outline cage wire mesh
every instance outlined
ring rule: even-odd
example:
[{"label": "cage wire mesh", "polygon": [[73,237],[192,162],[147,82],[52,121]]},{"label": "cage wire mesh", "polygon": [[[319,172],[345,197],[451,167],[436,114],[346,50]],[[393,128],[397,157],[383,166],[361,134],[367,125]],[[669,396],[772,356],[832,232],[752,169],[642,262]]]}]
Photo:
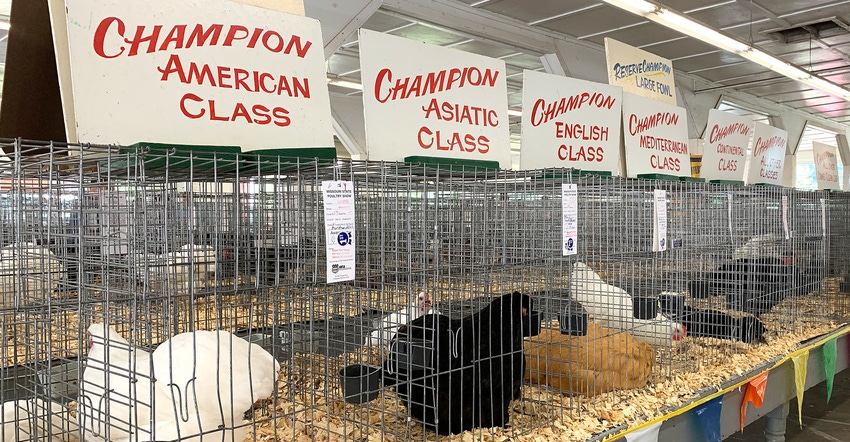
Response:
[{"label": "cage wire mesh", "polygon": [[[608,410],[601,418],[616,423],[618,413],[642,391],[682,373],[702,371],[732,355],[814,326],[835,326],[847,317],[846,221],[850,203],[843,193],[805,192],[769,187],[607,177],[565,169],[522,171],[364,161],[320,160],[193,152],[157,147],[81,146],[13,140],[2,143],[10,161],[0,162],[2,241],[1,263],[3,370],[0,379],[5,419],[17,421],[18,440],[108,438],[189,438],[210,430],[201,440],[339,440],[358,439],[423,440],[470,429],[472,437],[519,436],[561,420],[575,422],[594,410]],[[357,269],[353,280],[329,285],[322,183],[336,179],[353,183]],[[577,185],[577,254],[562,256],[563,184]],[[656,190],[664,190],[668,250],[653,253]],[[642,409],[647,416],[673,406],[663,402]],[[584,431],[584,439],[605,433],[603,427]]]}]

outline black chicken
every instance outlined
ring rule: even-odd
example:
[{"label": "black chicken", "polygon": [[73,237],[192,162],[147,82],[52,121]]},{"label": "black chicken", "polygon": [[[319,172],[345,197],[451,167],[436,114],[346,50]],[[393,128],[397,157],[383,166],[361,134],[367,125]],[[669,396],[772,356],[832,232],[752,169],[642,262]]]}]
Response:
[{"label": "black chicken", "polygon": [[686,329],[689,336],[710,337],[735,341],[740,341],[746,343],[759,342],[764,340],[764,334],[767,330],[762,322],[757,317],[747,316],[737,318],[725,313],[715,310],[694,308],[684,305],[681,314],[673,316],[674,320],[681,322]]},{"label": "black chicken", "polygon": [[688,283],[689,291],[692,297],[703,298],[716,294],[725,294],[727,299],[727,307],[733,309],[758,315],[767,312],[790,294],[794,294],[796,268],[793,257],[775,257],[743,258],[724,263],[716,270],[708,274],[706,279],[700,280],[693,280]]},{"label": "black chicken", "polygon": [[384,387],[393,386],[413,417],[423,422],[425,427],[443,435],[458,433],[478,427],[506,426],[509,418],[509,403],[520,396],[525,363],[523,351],[523,329],[530,327],[530,315],[533,305],[532,297],[516,292],[501,296],[479,311],[461,319],[454,320],[446,316],[433,314],[425,315],[400,328],[390,355],[384,363]]}]

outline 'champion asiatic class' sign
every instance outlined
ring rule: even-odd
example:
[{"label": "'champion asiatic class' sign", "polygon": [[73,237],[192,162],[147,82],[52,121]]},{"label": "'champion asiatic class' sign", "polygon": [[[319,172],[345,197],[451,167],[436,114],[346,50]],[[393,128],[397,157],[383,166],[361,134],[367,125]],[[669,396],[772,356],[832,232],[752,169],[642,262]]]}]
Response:
[{"label": "'champion asiatic class' sign", "polygon": [[619,176],[620,150],[620,128],[622,101],[622,90],[618,87],[571,78],[525,70],[523,84],[522,148],[520,154],[520,165],[522,169],[534,169],[552,167],[566,167],[597,171],[609,171]]},{"label": "'champion asiatic class' sign", "polygon": [[240,145],[245,150],[290,147],[327,147],[334,145],[320,24],[313,19],[226,0],[198,0],[190,2],[155,0],[140,2],[109,0],[65,0],[74,104],[79,141],[102,143],[131,143],[141,141],[187,144]]},{"label": "'champion asiatic class' sign", "polygon": [[510,168],[509,124],[507,112],[507,91],[504,61],[376,32],[361,29],[359,42],[363,89],[364,111],[369,159],[398,161],[410,156],[427,156],[453,159],[498,161],[502,168]]},{"label": "'champion asiatic class' sign", "polygon": [[709,112],[708,123],[703,137],[704,143],[704,150],[700,172],[700,177],[709,180],[743,181],[746,162],[746,154],[753,131],[753,120],[749,117],[739,116],[712,108]]},{"label": "'champion asiatic class' sign", "polygon": [[690,176],[690,157],[688,149],[688,141],[687,118],[685,109],[628,93],[623,93],[623,127],[627,177],[636,177],[643,174],[656,174],[678,176]]},{"label": "'champion asiatic class' sign", "polygon": [[787,131],[763,123],[755,122],[752,152],[746,184],[754,184],[758,183],[778,185],[782,185],[782,181],[787,142]]},{"label": "'champion asiatic class' sign", "polygon": [[656,100],[668,104],[677,105],[672,61],[643,50],[606,37],[604,40],[607,64],[609,84],[622,87],[624,92]]}]

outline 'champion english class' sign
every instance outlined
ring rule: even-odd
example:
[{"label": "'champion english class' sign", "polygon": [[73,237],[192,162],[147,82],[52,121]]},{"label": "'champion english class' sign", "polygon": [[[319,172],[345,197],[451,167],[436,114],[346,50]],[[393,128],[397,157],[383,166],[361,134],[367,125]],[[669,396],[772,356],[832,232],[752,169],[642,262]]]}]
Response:
[{"label": "'champion english class' sign", "polygon": [[620,128],[622,101],[622,90],[618,87],[576,79],[525,70],[523,81],[522,149],[520,153],[520,165],[522,169],[533,169],[553,167],[567,167],[597,171],[608,171],[615,175],[619,175],[620,151]]},{"label": "'champion english class' sign", "polygon": [[313,19],[226,0],[197,0],[192,2],[95,0],[65,0],[74,107],[79,142],[130,143],[141,141],[185,144],[240,145],[245,150],[288,147],[333,147],[333,139],[320,24]]},{"label": "'champion english class' sign", "polygon": [[451,159],[497,161],[502,168],[510,168],[509,122],[507,112],[507,91],[504,61],[462,51],[427,44],[409,39],[360,29],[360,54],[363,88],[364,111],[369,159],[377,160],[400,161],[409,156],[427,156]]}]

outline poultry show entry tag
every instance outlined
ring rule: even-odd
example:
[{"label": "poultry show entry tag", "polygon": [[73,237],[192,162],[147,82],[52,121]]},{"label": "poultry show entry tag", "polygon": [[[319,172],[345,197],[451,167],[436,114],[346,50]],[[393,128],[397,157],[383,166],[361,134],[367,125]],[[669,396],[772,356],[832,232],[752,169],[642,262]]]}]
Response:
[{"label": "poultry show entry tag", "polygon": [[576,184],[562,184],[562,201],[563,233],[562,237],[563,251],[562,249],[563,256],[573,255],[577,254],[577,232],[578,228],[577,221],[577,207],[578,197]]},{"label": "poultry show entry tag", "polygon": [[667,248],[667,215],[666,190],[660,189],[654,189],[653,232],[653,251],[656,252],[665,251]]},{"label": "poultry show entry tag", "polygon": [[327,268],[326,273],[328,283],[353,280],[355,275],[355,216],[353,186],[353,181],[323,181],[322,186],[322,194],[324,205],[324,218],[327,256],[326,261]]}]

